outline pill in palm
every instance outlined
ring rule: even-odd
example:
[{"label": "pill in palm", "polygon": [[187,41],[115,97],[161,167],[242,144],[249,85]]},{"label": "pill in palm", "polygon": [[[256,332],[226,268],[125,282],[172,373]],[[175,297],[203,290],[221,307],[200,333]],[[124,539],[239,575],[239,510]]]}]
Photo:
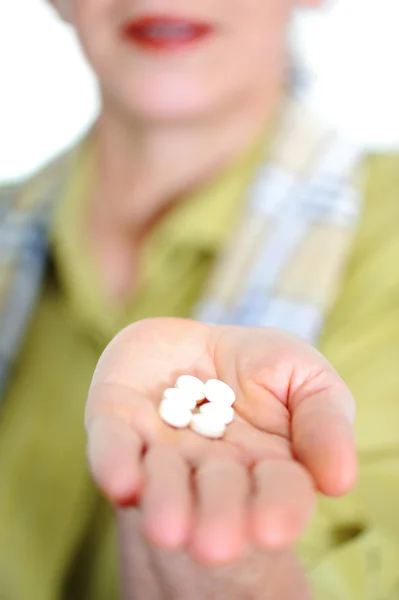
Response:
[{"label": "pill in palm", "polygon": [[216,418],[214,419],[220,420],[226,425],[230,424],[233,421],[235,412],[233,408],[227,405],[216,403],[208,402],[210,403],[203,404],[200,408],[200,413],[206,415],[211,418]]},{"label": "pill in palm", "polygon": [[199,379],[193,376],[189,375],[184,375],[179,377],[176,383],[176,388],[177,388],[185,392],[189,396],[193,398],[198,402],[205,398],[204,389],[204,383]]},{"label": "pill in palm", "polygon": [[235,393],[231,387],[222,381],[216,379],[212,379],[207,381],[204,387],[205,397],[209,402],[214,403],[226,405],[231,407],[234,403],[236,398]]},{"label": "pill in palm", "polygon": [[222,420],[202,413],[197,414],[193,415],[190,424],[192,430],[202,436],[208,438],[217,439],[222,438],[225,432],[226,426]]},{"label": "pill in palm", "polygon": [[192,412],[186,407],[181,405],[173,400],[163,400],[159,407],[159,414],[162,420],[169,425],[175,428],[184,428],[188,427],[191,421],[192,417]]},{"label": "pill in palm", "polygon": [[186,408],[192,410],[197,406],[197,401],[195,397],[191,395],[186,393],[182,390],[177,388],[169,388],[164,391],[163,396],[163,400],[168,400],[179,403]]}]

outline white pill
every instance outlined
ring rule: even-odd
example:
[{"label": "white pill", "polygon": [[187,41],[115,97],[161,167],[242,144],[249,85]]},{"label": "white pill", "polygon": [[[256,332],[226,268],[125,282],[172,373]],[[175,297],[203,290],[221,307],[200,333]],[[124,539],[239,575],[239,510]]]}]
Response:
[{"label": "white pill", "polygon": [[222,420],[211,417],[205,414],[194,414],[191,420],[190,426],[193,431],[204,437],[215,439],[222,438],[225,432],[226,427]]},{"label": "white pill", "polygon": [[162,420],[169,425],[175,428],[183,428],[188,427],[191,421],[192,417],[192,412],[188,408],[178,405],[175,401],[171,400],[165,400],[160,403],[159,409],[159,414]]},{"label": "white pill", "polygon": [[225,383],[219,380],[215,379],[211,379],[206,382],[204,390],[206,399],[210,402],[215,403],[226,405],[231,407],[234,403],[236,398],[235,393],[232,388]]},{"label": "white pill", "polygon": [[164,391],[163,396],[163,400],[169,400],[178,403],[188,409],[192,410],[196,407],[197,403],[196,399],[192,396],[190,394],[186,394],[183,390],[176,388],[169,388]]},{"label": "white pill", "polygon": [[179,377],[176,383],[176,388],[177,388],[183,391],[188,395],[193,398],[198,402],[205,398],[204,387],[204,383],[199,379],[193,376],[189,375],[184,375]]},{"label": "white pill", "polygon": [[208,402],[210,403],[204,404],[200,407],[200,413],[204,414],[212,418],[220,420],[226,425],[230,424],[234,420],[235,411],[231,406]]}]

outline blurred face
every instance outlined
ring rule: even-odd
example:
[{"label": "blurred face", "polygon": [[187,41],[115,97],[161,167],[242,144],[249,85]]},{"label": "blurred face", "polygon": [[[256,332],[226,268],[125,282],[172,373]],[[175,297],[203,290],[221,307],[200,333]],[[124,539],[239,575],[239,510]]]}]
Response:
[{"label": "blurred face", "polygon": [[[229,104],[264,91],[267,86],[279,85],[285,69],[287,56],[287,30],[295,0],[54,0],[60,12],[76,29],[83,48],[98,77],[105,102],[110,102],[130,113],[145,119],[167,119],[202,116],[224,110]],[[319,0],[302,0],[302,3],[315,4]]]}]

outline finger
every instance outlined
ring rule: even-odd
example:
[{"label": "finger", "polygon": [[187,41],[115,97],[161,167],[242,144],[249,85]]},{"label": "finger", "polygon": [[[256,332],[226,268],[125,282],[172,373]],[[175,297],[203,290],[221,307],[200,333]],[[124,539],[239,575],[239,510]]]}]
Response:
[{"label": "finger", "polygon": [[164,549],[178,549],[186,542],[191,522],[192,505],[191,482],[190,468],[186,462],[173,447],[157,444],[150,448],[145,459],[145,486],[142,497],[142,509],[143,527],[149,539],[158,546]]},{"label": "finger", "polygon": [[100,415],[88,424],[88,456],[90,468],[95,481],[103,493],[114,503],[121,506],[135,503],[140,493],[142,481],[141,458],[143,443],[139,435],[120,418],[114,415]]},{"label": "finger", "polygon": [[249,493],[249,479],[247,471],[244,466],[233,460],[227,459],[208,459],[197,471],[195,480],[197,495],[197,516],[192,538],[191,551],[198,560],[215,565],[226,563],[240,556],[246,536],[247,523],[246,518],[246,510]]},{"label": "finger", "polygon": [[355,442],[353,429],[354,405],[353,399],[348,389],[342,384],[335,382],[306,397],[294,408],[292,420],[292,434],[294,454],[303,465],[310,471],[319,490],[325,494],[332,496],[339,496],[349,491],[354,485],[357,475],[357,463]]},{"label": "finger", "polygon": [[226,379],[238,388],[237,407],[238,413],[256,427],[270,433],[293,440],[293,453],[310,471],[318,488],[325,494],[334,496],[346,493],[356,483],[357,465],[353,432],[355,405],[351,393],[323,356],[308,344],[292,335],[265,329],[246,330],[237,331],[232,329],[219,336],[214,354],[223,357],[223,369],[221,373],[231,374],[230,364],[237,364],[236,375]]},{"label": "finger", "polygon": [[278,460],[265,460],[258,464],[254,469],[253,473],[255,489],[251,512],[251,533],[255,542],[268,549],[281,549],[291,547],[298,537],[304,530],[313,512],[315,505],[315,493],[311,478],[302,466],[292,461]]},{"label": "finger", "polygon": [[146,398],[136,393],[125,385],[99,383],[91,386],[85,412],[85,422],[88,435],[88,456],[91,469],[95,480],[103,493],[113,502],[122,506],[136,503],[140,494],[142,482],[141,459],[143,449],[156,435],[160,425],[155,408]]}]

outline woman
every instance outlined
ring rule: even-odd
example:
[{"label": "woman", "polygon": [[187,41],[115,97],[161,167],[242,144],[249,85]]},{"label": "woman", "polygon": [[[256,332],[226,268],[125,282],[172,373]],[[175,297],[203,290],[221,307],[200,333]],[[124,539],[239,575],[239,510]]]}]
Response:
[{"label": "woman", "polygon": [[[287,36],[294,0],[198,0],[187,5],[177,0],[59,0],[54,3],[64,19],[72,24],[98,77],[103,107],[94,129],[78,147],[21,188],[3,191],[1,235],[3,265],[0,378],[4,403],[0,425],[0,472],[6,484],[0,499],[0,596],[8,599],[117,598],[113,514],[95,490],[87,473],[82,416],[89,382],[102,351],[122,327],[148,317],[194,317],[219,324],[215,330],[191,321],[149,321],[125,332],[112,343],[97,370],[87,408],[90,465],[97,485],[116,505],[134,505],[142,494],[138,510],[118,512],[124,590],[126,598],[300,598],[308,593],[290,546],[306,530],[299,548],[320,598],[395,597],[398,536],[396,510],[399,491],[397,414],[399,334],[397,274],[399,159],[379,156],[364,162],[366,181],[357,183],[362,167],[358,153],[283,98],[289,67]],[[153,420],[155,393],[179,371],[195,366],[203,377],[216,372],[237,385],[241,422],[234,443],[198,447],[196,441],[158,448],[165,440]],[[224,327],[229,324],[275,326],[288,329],[315,343],[346,381],[358,401],[357,435],[361,479],[355,491],[337,502],[321,497],[315,519],[307,526],[314,502],[314,488],[333,496],[347,492],[354,482],[356,469],[350,427],[353,418],[350,394],[324,361],[306,345],[278,333]],[[190,459],[205,479],[197,487],[210,502],[191,524],[187,487]],[[244,527],[248,499],[235,493],[249,487],[248,465],[254,467],[259,479],[250,535]],[[146,487],[139,462],[144,437],[149,449],[145,459]],[[203,568],[198,561],[214,565],[236,559],[240,562],[218,569]],[[204,347],[219,351],[207,363]],[[301,0],[304,6],[318,5],[318,0]],[[181,553],[158,552],[158,546]],[[166,471],[177,478],[161,479]]]}]

